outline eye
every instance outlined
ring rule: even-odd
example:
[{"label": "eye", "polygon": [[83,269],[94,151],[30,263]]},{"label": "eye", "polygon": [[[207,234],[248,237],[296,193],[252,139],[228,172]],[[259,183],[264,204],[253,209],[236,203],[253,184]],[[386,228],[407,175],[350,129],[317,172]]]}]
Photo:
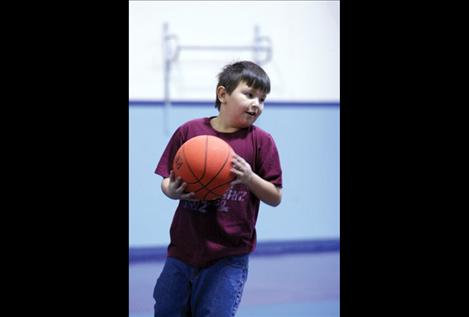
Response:
[{"label": "eye", "polygon": [[249,98],[253,98],[254,96],[252,93],[248,92],[246,94]]}]

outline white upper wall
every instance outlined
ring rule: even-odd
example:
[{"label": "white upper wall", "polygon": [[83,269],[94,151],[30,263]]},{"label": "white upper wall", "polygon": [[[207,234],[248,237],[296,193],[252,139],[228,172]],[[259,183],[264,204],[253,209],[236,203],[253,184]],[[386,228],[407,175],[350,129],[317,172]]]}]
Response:
[{"label": "white upper wall", "polygon": [[[129,100],[164,100],[163,45],[163,23],[168,22],[169,32],[177,36],[180,45],[252,45],[254,40],[254,26],[259,25],[260,35],[270,37],[272,44],[272,60],[262,66],[270,76],[272,87],[268,100],[283,101],[339,101],[339,1],[196,1],[129,1]],[[217,75],[225,64],[242,59],[254,60],[252,53],[236,51],[229,52],[211,51],[202,52],[182,51],[173,69],[170,84],[170,95],[172,100],[214,100]]]}]

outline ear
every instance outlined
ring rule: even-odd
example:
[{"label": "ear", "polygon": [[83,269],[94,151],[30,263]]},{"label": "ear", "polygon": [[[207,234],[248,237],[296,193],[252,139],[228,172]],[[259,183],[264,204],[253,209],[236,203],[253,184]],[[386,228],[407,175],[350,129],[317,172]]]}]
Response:
[{"label": "ear", "polygon": [[226,90],[224,86],[218,86],[216,91],[218,100],[223,104],[225,101],[226,96],[227,94]]}]

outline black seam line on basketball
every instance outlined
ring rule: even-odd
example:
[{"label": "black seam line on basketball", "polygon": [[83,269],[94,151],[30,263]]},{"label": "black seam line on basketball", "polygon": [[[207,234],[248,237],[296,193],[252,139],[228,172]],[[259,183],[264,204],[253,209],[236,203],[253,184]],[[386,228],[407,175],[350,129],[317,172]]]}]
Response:
[{"label": "black seam line on basketball", "polygon": [[207,186],[203,184],[199,181],[197,182],[202,186],[193,193],[196,193],[200,191],[200,190],[205,189],[210,192],[210,193],[220,195],[217,193],[213,191],[225,185],[230,183],[236,179],[236,177],[231,178],[233,179],[228,180],[228,181],[218,185],[215,187],[211,189],[209,188],[207,188]]},{"label": "black seam line on basketball", "polygon": [[232,182],[232,181],[236,179],[236,177],[233,177],[232,179],[215,187],[211,189],[205,189],[208,191],[204,197],[204,200],[210,193],[215,195],[219,197],[223,197],[224,193],[222,194],[218,194],[220,193],[215,192],[216,189],[221,187],[227,184]]},{"label": "black seam line on basketball", "polygon": [[215,190],[232,182],[235,178],[235,177],[230,180],[215,187],[211,189],[207,189],[207,191],[209,191],[211,193],[221,197],[225,194],[224,193],[222,194],[219,193],[215,191]]},{"label": "black seam line on basketball", "polygon": [[[205,185],[201,183],[203,187],[199,189],[199,190],[203,188],[207,188],[207,187],[220,173],[223,169],[227,162],[229,157],[230,157],[230,150],[226,151],[228,152],[227,154],[224,162],[217,173],[209,180],[207,184],[205,184]],[[208,146],[208,144],[207,143],[206,150]]]},{"label": "black seam line on basketball", "polygon": [[211,189],[209,189],[207,190],[213,191],[225,185],[230,183],[236,179],[236,177],[234,177],[228,181],[217,186]]},{"label": "black seam line on basketball", "polygon": [[[218,172],[216,176],[206,184],[204,184],[199,181],[197,182],[202,186],[199,189],[194,192],[195,193],[199,192],[200,190],[205,189],[213,194],[218,194],[214,192],[210,189],[207,187],[219,173]],[[218,188],[229,183],[235,179],[235,178],[232,179],[222,184],[215,187],[214,189]]]},{"label": "black seam line on basketball", "polygon": [[228,181],[217,186],[211,189],[205,187],[202,183],[198,182],[202,187],[201,187],[193,193],[196,193],[204,188],[207,192],[203,198],[205,199],[208,195],[209,194],[213,194],[219,197],[223,197],[224,193],[222,194],[218,193],[213,190],[215,190],[229,183],[230,183],[236,179],[236,177],[234,177]]},{"label": "black seam line on basketball", "polygon": [[215,199],[218,199],[222,197],[223,196],[216,193],[215,194],[210,191],[209,191],[205,194],[204,199],[205,200],[209,194],[212,194],[216,196]]},{"label": "black seam line on basketball", "polygon": [[228,181],[217,186],[211,189],[206,187],[206,186],[199,181],[198,183],[202,186],[193,193],[196,193],[200,191],[200,190],[204,189],[209,192],[203,197],[206,198],[209,193],[222,197],[223,195],[216,192],[214,191],[217,189],[230,183],[236,179],[236,177],[234,177]]},{"label": "black seam line on basketball", "polygon": [[[193,176],[196,180],[195,182],[186,182],[186,184],[191,184],[191,185],[196,183],[200,181],[202,178],[200,178],[200,179],[196,176],[191,167],[188,160],[187,161],[185,153],[185,149],[183,146],[182,150],[184,158],[184,163],[185,161],[187,165],[189,169],[189,170]],[[203,177],[205,175],[201,176]]]},{"label": "black seam line on basketball", "polygon": [[208,191],[212,191],[206,187],[220,174],[227,162],[230,155],[230,151],[228,149],[228,152],[224,162],[217,173],[209,180],[207,184],[204,184],[200,182],[203,178],[205,175],[206,166],[206,162],[208,155],[207,156],[208,148],[208,135],[206,138],[206,143],[205,150],[206,152],[204,162],[204,171],[203,176],[197,181],[203,186],[194,192],[196,193],[203,189],[207,189]]},{"label": "black seam line on basketball", "polygon": [[205,148],[204,163],[204,167],[202,175],[200,179],[200,180],[204,178],[206,171],[207,160],[208,154],[208,136],[205,136]]}]

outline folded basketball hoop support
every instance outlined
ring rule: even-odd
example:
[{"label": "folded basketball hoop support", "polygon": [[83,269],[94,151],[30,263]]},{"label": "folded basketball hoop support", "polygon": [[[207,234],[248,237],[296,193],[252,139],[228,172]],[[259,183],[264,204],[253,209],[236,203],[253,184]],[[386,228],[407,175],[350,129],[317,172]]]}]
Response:
[{"label": "folded basketball hoop support", "polygon": [[163,46],[164,68],[164,111],[163,120],[164,130],[166,134],[169,134],[171,101],[170,96],[170,86],[172,65],[178,61],[182,51],[252,51],[253,55],[253,61],[259,65],[263,65],[270,61],[272,57],[272,46],[270,38],[265,36],[261,36],[258,25],[254,25],[254,39],[252,45],[236,46],[228,45],[218,46],[180,45],[178,41],[178,37],[174,34],[170,34],[168,23],[163,23]]}]

